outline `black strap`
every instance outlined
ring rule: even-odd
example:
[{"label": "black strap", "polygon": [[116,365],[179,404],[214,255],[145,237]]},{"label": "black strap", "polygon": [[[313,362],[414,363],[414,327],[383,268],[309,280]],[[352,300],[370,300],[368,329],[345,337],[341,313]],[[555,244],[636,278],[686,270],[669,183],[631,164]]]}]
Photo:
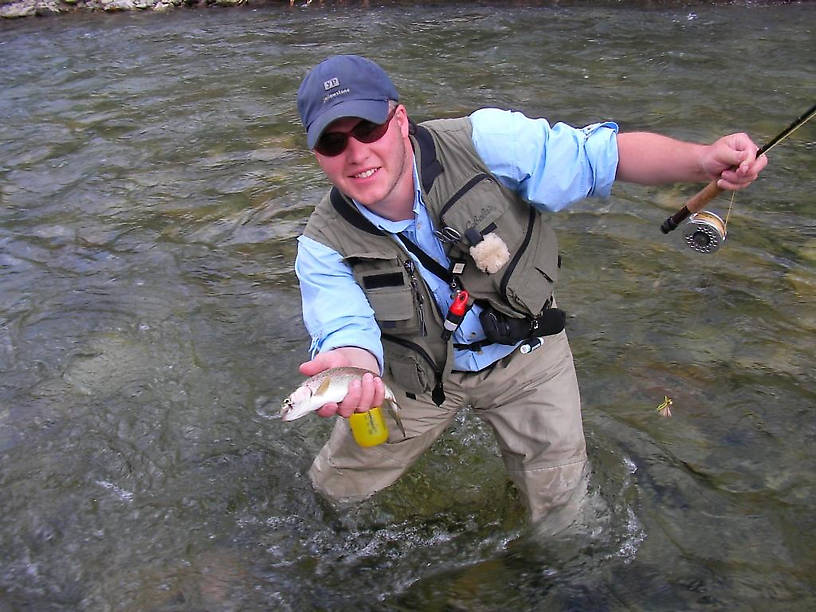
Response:
[{"label": "black strap", "polygon": [[452,348],[459,350],[468,350],[476,352],[481,351],[483,347],[489,346],[495,344],[495,343],[487,339],[484,339],[479,341],[471,343],[463,344],[465,343],[454,343]]},{"label": "black strap", "polygon": [[431,257],[412,241],[402,232],[396,234],[400,239],[408,251],[415,255],[423,266],[429,271],[445,282],[452,286],[457,286],[458,283],[451,271],[441,265],[441,264]]},{"label": "black strap", "polygon": [[427,194],[432,187],[435,180],[444,170],[437,158],[435,143],[429,130],[410,121],[409,124],[409,131],[414,137],[417,143],[419,149],[418,153],[419,161],[419,172],[424,190]]},{"label": "black strap", "polygon": [[386,234],[378,228],[360,213],[360,211],[348,201],[336,187],[332,187],[330,194],[330,199],[331,203],[337,212],[348,222],[355,227],[361,230],[374,235],[384,236]]}]

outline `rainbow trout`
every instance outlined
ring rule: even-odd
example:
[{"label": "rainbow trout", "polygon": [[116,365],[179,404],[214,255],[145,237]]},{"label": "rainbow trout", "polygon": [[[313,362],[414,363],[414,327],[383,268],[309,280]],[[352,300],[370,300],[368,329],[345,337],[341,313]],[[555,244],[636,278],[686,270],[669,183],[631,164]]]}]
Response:
[{"label": "rainbow trout", "polygon": [[[292,421],[317,410],[327,403],[337,403],[343,400],[348,392],[349,383],[353,380],[361,377],[370,370],[349,366],[332,368],[319,373],[306,380],[282,402],[281,417],[283,421]],[[386,384],[385,389],[385,404],[404,437],[406,433],[399,414],[400,409],[390,388]]]}]

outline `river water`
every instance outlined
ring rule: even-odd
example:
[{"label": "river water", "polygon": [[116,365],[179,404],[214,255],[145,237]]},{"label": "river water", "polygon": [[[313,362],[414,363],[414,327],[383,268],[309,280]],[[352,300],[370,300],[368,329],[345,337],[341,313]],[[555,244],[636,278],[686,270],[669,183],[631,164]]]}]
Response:
[{"label": "river water", "polygon": [[[570,313],[568,328],[578,368],[592,471],[588,502],[567,531],[528,526],[489,431],[468,410],[400,482],[362,505],[334,509],[314,494],[304,474],[332,424],[316,417],[284,424],[277,416],[280,399],[295,385],[308,347],[293,268],[296,238],[327,185],[305,146],[293,98],[306,69],[332,52],[366,53],[388,69],[414,119],[461,115],[484,105],[508,107],[578,125],[612,118],[625,130],[648,129],[703,142],[742,129],[763,143],[814,103],[816,5],[643,3],[434,4],[365,7],[357,3],[109,15],[88,14],[0,23],[0,610],[338,610],[812,609],[816,602],[816,458],[816,342],[816,124],[808,125],[774,150],[763,178],[734,198],[722,195],[709,208],[729,218],[727,243],[715,254],[700,255],[683,246],[679,231],[664,237],[658,227],[698,186],[617,186],[608,201],[585,201],[553,217],[565,262],[558,303]],[[665,395],[673,399],[673,418],[655,414]]]}]

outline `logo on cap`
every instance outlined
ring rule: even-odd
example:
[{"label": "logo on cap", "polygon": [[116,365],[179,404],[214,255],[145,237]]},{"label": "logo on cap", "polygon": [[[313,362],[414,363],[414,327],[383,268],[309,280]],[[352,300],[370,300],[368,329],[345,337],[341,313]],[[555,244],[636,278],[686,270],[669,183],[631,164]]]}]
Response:
[{"label": "logo on cap", "polygon": [[324,90],[326,90],[327,91],[335,87],[338,87],[340,83],[339,78],[335,77],[333,78],[323,82]]}]

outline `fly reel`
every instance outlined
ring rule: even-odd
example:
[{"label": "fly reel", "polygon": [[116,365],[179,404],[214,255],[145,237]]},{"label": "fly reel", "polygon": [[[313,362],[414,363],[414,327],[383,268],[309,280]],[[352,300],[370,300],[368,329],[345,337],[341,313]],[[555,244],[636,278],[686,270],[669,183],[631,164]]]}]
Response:
[{"label": "fly reel", "polygon": [[[711,253],[719,249],[726,237],[726,231],[725,224],[721,218],[715,214],[707,212],[691,212],[696,211],[702,211],[703,207],[722,191],[716,178],[691,198],[680,210],[664,221],[660,228],[663,233],[667,234],[677,228],[684,219],[689,218],[689,222],[684,231],[684,236],[689,247],[698,252],[705,253]],[[756,151],[757,158],[769,151],[816,115],[816,104],[815,104],[770,141]]]},{"label": "fly reel", "polygon": [[713,213],[706,211],[701,211],[691,215],[688,222],[685,227],[683,233],[686,242],[690,248],[700,253],[710,254],[719,249],[726,239],[726,229],[725,224],[719,216]]}]

